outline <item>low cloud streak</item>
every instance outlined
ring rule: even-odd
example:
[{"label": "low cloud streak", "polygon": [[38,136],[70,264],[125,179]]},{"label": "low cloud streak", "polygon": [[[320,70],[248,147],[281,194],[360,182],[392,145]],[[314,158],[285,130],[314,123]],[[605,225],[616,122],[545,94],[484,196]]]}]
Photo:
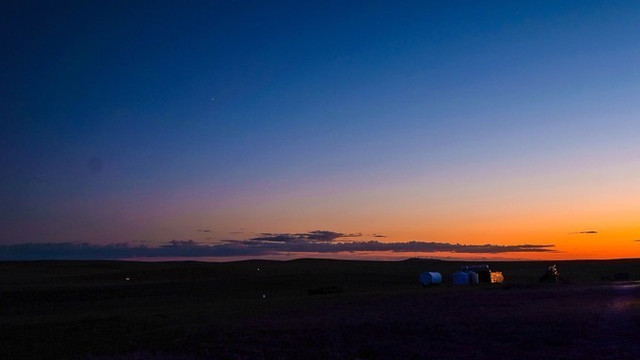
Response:
[{"label": "low cloud streak", "polygon": [[305,233],[263,233],[256,237],[244,240],[224,240],[215,244],[205,244],[190,240],[173,240],[166,244],[159,246],[134,245],[127,243],[122,243],[102,245],[85,243],[30,243],[0,246],[0,260],[24,260],[53,259],[66,260],[89,259],[104,259],[182,257],[224,257],[237,256],[252,257],[287,254],[286,253],[312,254],[350,253],[367,252],[422,253],[493,254],[509,253],[554,252],[554,244],[544,244],[498,245],[494,244],[474,245],[455,243],[417,241],[399,242],[383,242],[376,240],[361,241],[345,240],[350,238],[363,236],[359,233],[348,234],[330,231],[318,230]]},{"label": "low cloud streak", "polygon": [[328,243],[340,239],[358,237],[363,235],[360,233],[355,233],[349,234],[323,230],[316,230],[305,233],[261,233],[259,237],[252,238],[247,241],[251,242],[252,241],[257,243],[261,242],[270,243],[314,243],[318,242],[323,243]]}]

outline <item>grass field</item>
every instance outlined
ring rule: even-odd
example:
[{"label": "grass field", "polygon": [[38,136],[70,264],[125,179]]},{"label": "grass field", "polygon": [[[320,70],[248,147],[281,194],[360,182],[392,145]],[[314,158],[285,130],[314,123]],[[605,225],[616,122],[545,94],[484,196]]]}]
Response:
[{"label": "grass field", "polygon": [[[640,359],[640,260],[582,261],[555,261],[564,282],[556,284],[540,284],[537,279],[551,262],[488,262],[492,269],[504,271],[505,283],[472,287],[452,287],[449,275],[463,263],[416,259],[392,262],[323,260],[302,259],[291,261],[248,261],[229,263],[180,262],[152,263],[108,261],[22,262],[0,262],[0,359],[431,359],[540,359]],[[443,285],[424,289],[417,281],[422,271],[440,271],[444,276]],[[615,278],[615,274],[627,274],[630,278],[624,282],[602,281]],[[331,289],[328,294],[308,295],[312,289]]]}]

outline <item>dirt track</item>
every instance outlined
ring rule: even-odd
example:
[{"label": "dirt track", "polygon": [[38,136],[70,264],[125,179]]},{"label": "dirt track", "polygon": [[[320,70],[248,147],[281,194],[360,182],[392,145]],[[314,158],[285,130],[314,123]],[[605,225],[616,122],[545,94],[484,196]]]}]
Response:
[{"label": "dirt track", "polygon": [[612,297],[607,303],[600,320],[598,331],[596,335],[600,335],[600,342],[595,342],[589,347],[592,355],[602,359],[618,359],[622,358],[635,359],[640,358],[640,287],[640,283],[630,283],[613,284],[610,287]]}]

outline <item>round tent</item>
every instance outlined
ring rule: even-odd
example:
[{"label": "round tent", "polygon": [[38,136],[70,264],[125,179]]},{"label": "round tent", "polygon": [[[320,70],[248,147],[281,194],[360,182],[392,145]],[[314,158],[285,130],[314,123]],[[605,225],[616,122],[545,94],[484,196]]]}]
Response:
[{"label": "round tent", "polygon": [[473,271],[465,271],[465,272],[469,277],[469,284],[473,285],[477,285],[479,282],[479,274]]},{"label": "round tent", "polygon": [[419,279],[423,286],[426,286],[440,284],[442,280],[442,275],[438,272],[424,272],[420,275]]},{"label": "round tent", "polygon": [[457,271],[452,274],[452,279],[453,285],[468,285],[469,283],[469,275],[466,273],[462,271]]}]

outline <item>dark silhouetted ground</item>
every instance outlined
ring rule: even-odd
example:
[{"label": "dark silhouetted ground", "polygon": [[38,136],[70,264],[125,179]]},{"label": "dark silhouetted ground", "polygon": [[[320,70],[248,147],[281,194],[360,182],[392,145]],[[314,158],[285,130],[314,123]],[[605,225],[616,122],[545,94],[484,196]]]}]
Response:
[{"label": "dark silhouetted ground", "polygon": [[[228,263],[173,262],[167,263],[109,262],[0,262],[0,359],[447,359],[640,359],[640,260],[549,262],[517,262],[489,263],[493,269],[503,271],[506,283],[473,287],[451,287],[450,275],[462,263],[415,259],[399,262],[340,261],[335,260],[251,261]],[[417,280],[421,271],[440,271],[444,276],[442,286],[423,289]],[[552,263],[557,264],[563,283],[541,284],[538,279]],[[629,273],[629,280],[624,282],[601,281],[619,273]]]}]

